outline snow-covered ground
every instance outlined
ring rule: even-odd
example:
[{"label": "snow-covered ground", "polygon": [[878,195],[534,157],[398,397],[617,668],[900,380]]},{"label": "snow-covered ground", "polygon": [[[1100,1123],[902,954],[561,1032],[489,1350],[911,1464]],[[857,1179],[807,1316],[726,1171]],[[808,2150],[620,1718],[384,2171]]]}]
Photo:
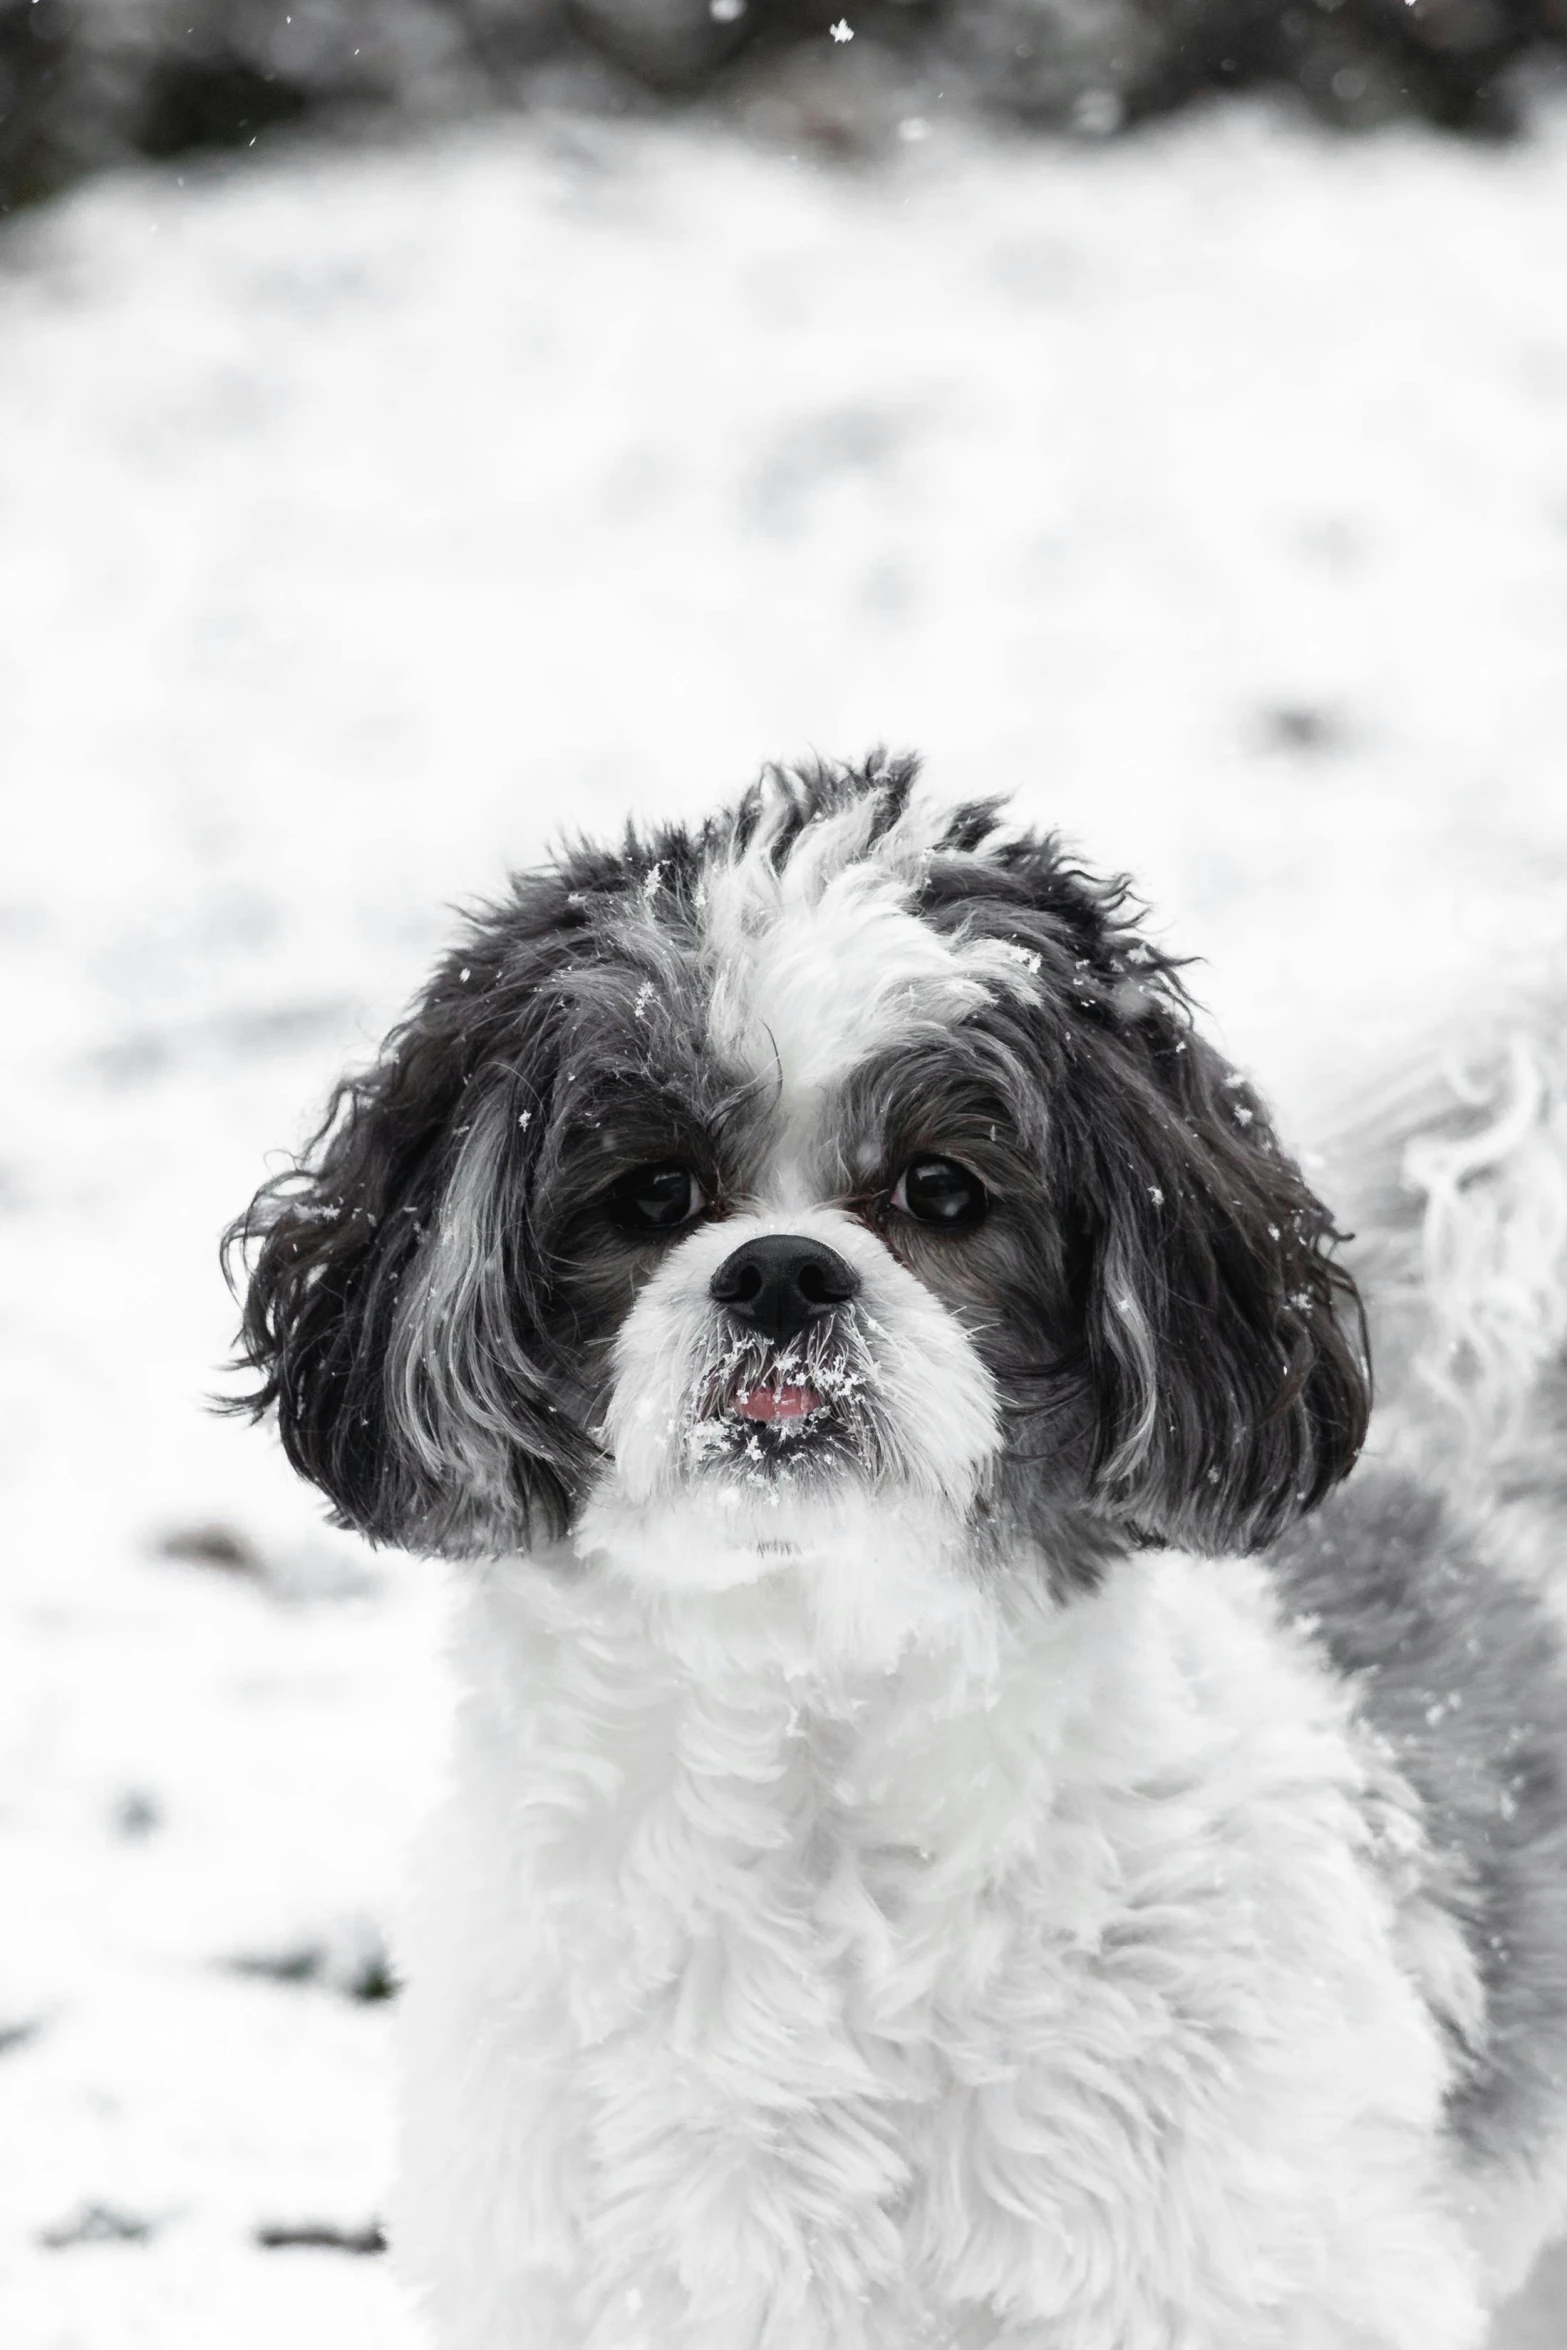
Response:
[{"label": "snow-covered ground", "polygon": [[[264,1438],[202,1413],[232,1321],[214,1265],[215,1232],[410,988],[457,898],[481,892],[561,826],[703,805],[774,755],[917,742],[954,792],[1013,787],[1100,862],[1136,868],[1204,977],[1227,1037],[1308,1131],[1319,1089],[1408,1025],[1553,953],[1567,897],[1567,111],[1500,152],[1409,134],[1341,145],[1238,108],[1101,150],[989,143],[939,125],[888,172],[836,177],[700,130],[536,121],[397,155],[309,156],[99,183],[0,247],[0,954],[5,972],[0,1445],[6,1548],[0,1706],[0,2162],[7,2350],[371,2350],[414,2343],[382,2261],[256,2243],[266,2226],[366,2227],[377,2207],[386,2127],[385,2004],[365,1997],[403,1830],[438,1767],[440,1576],[329,1535]],[[1504,2331],[1508,2350],[1557,2341],[1567,2274]]]}]

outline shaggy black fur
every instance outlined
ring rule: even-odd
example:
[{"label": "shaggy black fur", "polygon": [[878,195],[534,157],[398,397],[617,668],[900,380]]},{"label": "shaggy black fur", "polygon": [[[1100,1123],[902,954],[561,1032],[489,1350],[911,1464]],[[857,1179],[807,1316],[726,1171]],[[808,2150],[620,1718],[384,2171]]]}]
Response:
[{"label": "shaggy black fur", "polygon": [[[1054,837],[1027,836],[984,855],[984,809],[956,818],[951,852],[934,860],[921,909],[938,927],[1009,939],[1038,957],[1045,1017],[1008,998],[980,1015],[959,1051],[978,1045],[1016,1070],[1008,1124],[1030,1153],[1026,1213],[1000,1221],[1012,1255],[991,1277],[996,1300],[1062,1295],[1064,1312],[1015,1325],[997,1370],[1018,1421],[1019,1450],[1036,1455],[1054,1442],[1052,1423],[1075,1416],[1062,1374],[1091,1402],[1089,1485],[1095,1496],[1165,1540],[1216,1550],[1255,1548],[1328,1491],[1351,1467],[1366,1432],[1369,1380],[1358,1297],[1331,1253],[1337,1238],[1330,1216],[1282,1150],[1259,1098],[1196,1031],[1178,965],[1140,935],[1124,878],[1100,883],[1068,863]],[[1041,1323],[1065,1348],[1055,1361],[1039,1359]]]}]

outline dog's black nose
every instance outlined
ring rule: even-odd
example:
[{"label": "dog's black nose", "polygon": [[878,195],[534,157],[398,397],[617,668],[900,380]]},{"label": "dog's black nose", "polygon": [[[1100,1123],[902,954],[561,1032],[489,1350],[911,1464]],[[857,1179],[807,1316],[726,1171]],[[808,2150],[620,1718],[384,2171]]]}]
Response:
[{"label": "dog's black nose", "polygon": [[780,1343],[796,1337],[814,1320],[857,1295],[861,1282],[849,1264],[829,1247],[798,1235],[765,1235],[743,1245],[728,1257],[710,1281],[710,1295],[737,1319]]}]

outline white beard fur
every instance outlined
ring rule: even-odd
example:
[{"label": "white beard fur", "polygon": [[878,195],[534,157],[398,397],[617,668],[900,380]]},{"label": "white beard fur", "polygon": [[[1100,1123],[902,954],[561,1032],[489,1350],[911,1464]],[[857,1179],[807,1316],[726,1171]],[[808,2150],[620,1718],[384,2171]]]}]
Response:
[{"label": "white beard fur", "polygon": [[949,1600],[875,1654],[824,1641],[810,1576],[785,1559],[736,1588],[672,1590],[610,1560],[514,1561],[485,1571],[466,1600],[456,1645],[464,1685],[449,1796],[427,1830],[401,1949],[405,2120],[392,2243],[442,2350],[1461,2350],[1482,2339],[1479,2263],[1463,2221],[1482,2222],[1442,2130],[1451,2059],[1432,2007],[1461,2015],[1478,1997],[1459,1937],[1422,1898],[1418,1831],[1352,1726],[1344,1696],[1303,1636],[1278,1621],[1260,1568],[1164,1553],[1120,1562],[1101,1591],[1055,1608],[1036,1565],[959,1578],[930,1563]]}]

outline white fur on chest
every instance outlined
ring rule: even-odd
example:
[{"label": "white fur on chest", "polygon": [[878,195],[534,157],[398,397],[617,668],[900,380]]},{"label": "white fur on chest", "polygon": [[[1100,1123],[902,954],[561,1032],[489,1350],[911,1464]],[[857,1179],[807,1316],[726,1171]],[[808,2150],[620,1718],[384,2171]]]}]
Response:
[{"label": "white fur on chest", "polygon": [[469,1601],[459,1657],[467,1683],[450,1798],[428,1831],[405,1947],[406,2136],[394,2242],[428,2306],[438,2350],[1326,2350],[1458,2350],[1478,2337],[1471,2285],[1439,2180],[1443,2053],[1424,2006],[1396,1961],[1392,1909],[1367,1851],[1360,1772],[1335,1693],[1270,1618],[1257,1570],[1166,1556],[1123,1563],[1104,1592],[1064,1608],[976,1601],[970,1622],[886,1669],[822,1668],[785,1574],[749,1589],[656,1602],[602,1573],[574,1581],[526,1563],[492,1572]]}]

